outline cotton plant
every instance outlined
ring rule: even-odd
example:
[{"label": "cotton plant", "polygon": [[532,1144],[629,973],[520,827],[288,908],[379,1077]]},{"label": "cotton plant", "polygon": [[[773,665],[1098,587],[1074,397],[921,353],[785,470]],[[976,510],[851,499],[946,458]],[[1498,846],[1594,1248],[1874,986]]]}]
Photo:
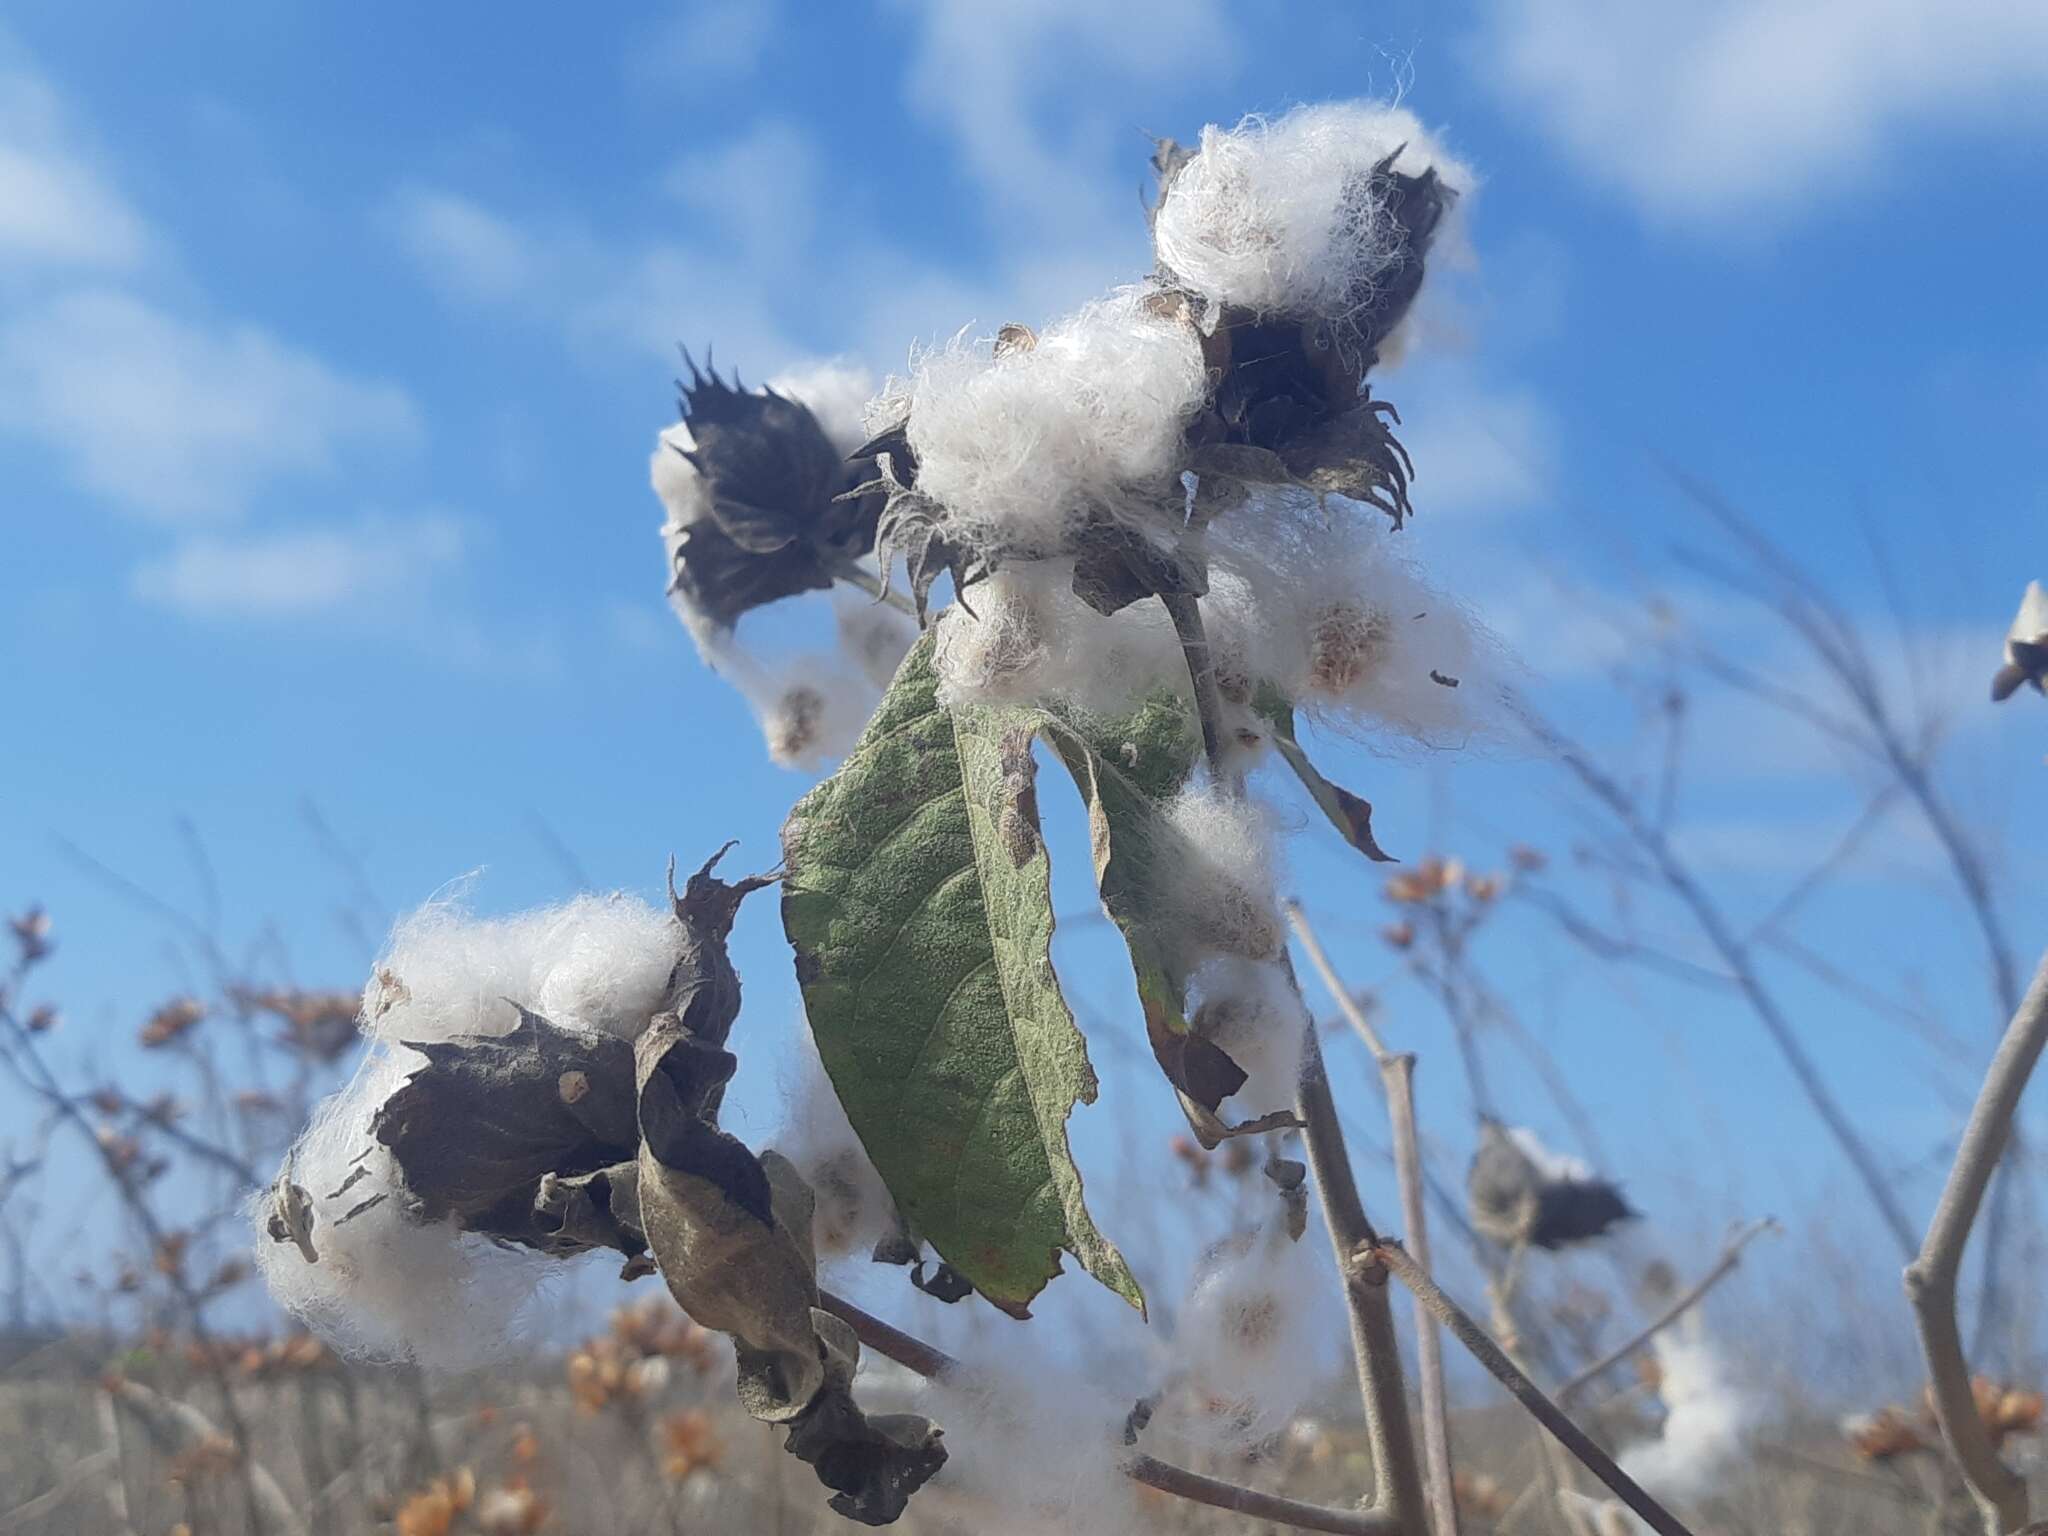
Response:
[{"label": "cotton plant", "polygon": [[[401,926],[364,999],[371,1058],[295,1146],[255,1218],[274,1292],[355,1349],[441,1361],[456,1334],[516,1337],[538,1278],[555,1262],[608,1252],[628,1278],[658,1273],[684,1312],[732,1341],[739,1401],[814,1469],[844,1517],[889,1524],[934,1475],[1072,1531],[1128,1529],[1132,1483],[1322,1529],[1421,1530],[1390,1311],[1352,1270],[1368,1231],[1357,1203],[1278,900],[1286,795],[1304,795],[1360,854],[1382,860],[1368,803],[1318,771],[1298,734],[1301,720],[1378,739],[1454,747],[1492,730],[1506,679],[1486,632],[1426,581],[1403,549],[1414,472],[1370,376],[1409,335],[1416,298],[1472,176],[1400,108],[1350,103],[1306,108],[1157,147],[1153,269],[1062,318],[924,349],[874,391],[836,364],[751,389],[687,358],[681,421],[662,432],[652,460],[672,602],[706,662],[746,693],[780,762],[844,761],[790,812],[776,874],[725,882],[708,862],[661,908],[588,900],[495,925],[443,905]],[[1204,1256],[1166,1344],[1101,1380],[951,1358],[835,1297],[819,1270],[875,1259],[943,1303],[987,1305],[1020,1322],[1069,1262],[1148,1318],[1138,1274],[1092,1214],[1066,1130],[1098,1079],[1051,961],[1051,869],[1037,801],[1041,761],[1072,780],[1086,807],[1100,901],[1129,945],[1139,1015],[1167,1088],[1199,1145],[1262,1147],[1261,1205]],[[1216,1484],[1151,1457],[1146,1436],[1171,1433],[1176,1388],[1225,1406],[1223,1439],[1248,1452],[1294,1416],[1329,1325],[1313,1298],[1351,1306],[1381,1482],[1374,1512],[1319,1511]],[[725,940],[743,899],[776,884],[810,1039],[796,1066],[790,1122],[758,1152],[719,1125],[741,995]],[[778,660],[739,638],[747,616],[801,602],[835,606],[831,652]],[[914,1412],[877,1412],[857,1400],[864,1349],[926,1378]],[[1348,1284],[1338,1284],[1308,1226],[1307,1151]]]}]

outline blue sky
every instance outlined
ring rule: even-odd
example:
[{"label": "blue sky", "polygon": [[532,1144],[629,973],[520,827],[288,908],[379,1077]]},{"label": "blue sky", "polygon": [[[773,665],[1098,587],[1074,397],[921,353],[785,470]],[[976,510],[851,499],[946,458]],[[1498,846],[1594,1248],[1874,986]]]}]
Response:
[{"label": "blue sky", "polygon": [[[1824,576],[1849,608],[1919,658],[1956,719],[1942,782],[1995,849],[1999,892],[2024,955],[2048,914],[2022,850],[2039,844],[2044,714],[2031,696],[1993,714],[1981,696],[2020,586],[2045,567],[2048,326],[2038,267],[2048,228],[2048,15],[2001,0],[1744,0],[1684,9],[1581,0],[1355,8],[1189,0],[914,0],[826,7],[763,3],[480,14],[452,7],[82,6],[27,0],[0,31],[0,667],[11,730],[0,816],[0,905],[49,904],[64,946],[42,981],[67,1007],[66,1063],[110,1058],[151,1003],[196,974],[177,932],[83,869],[67,842],[209,924],[232,950],[304,982],[354,985],[388,916],[481,866],[480,905],[516,909],[589,882],[652,891],[664,862],[741,838],[737,862],[765,867],[803,778],[766,766],[743,702],[700,668],[667,610],[646,453],[671,410],[675,342],[712,343],[751,378],[835,354],[886,372],[916,339],[1051,317],[1148,264],[1139,202],[1150,138],[1301,101],[1398,92],[1481,172],[1468,267],[1438,282],[1425,354],[1384,381],[1409,423],[1421,554],[1518,651],[1551,710],[1627,766],[1645,746],[1609,673],[1620,652],[1600,618],[1656,588],[1759,671],[1806,682],[1784,639],[1671,559],[1674,544],[1710,542],[1661,465],[1710,478]],[[1487,962],[1634,1162],[1630,1185],[1683,1245],[1739,1212],[1853,1200],[1747,1017],[1725,1000],[1594,965],[1528,915],[1488,937]],[[1859,777],[1777,715],[1716,695],[1697,700],[1679,840],[1737,912],[1760,914],[1854,817]],[[1925,835],[1904,817],[1811,908],[1801,936],[1896,996],[1919,988],[1955,1034],[1981,1049],[1992,1025],[1971,936]],[[1404,855],[1443,845],[1486,863],[1510,840],[1561,848],[1596,822],[1540,760],[1388,756],[1336,741],[1329,763],[1379,804],[1382,840]],[[1940,1056],[1791,972],[1780,980],[1842,1092],[1903,1168],[1937,1149],[1977,1066]],[[1464,1110],[1441,1021],[1373,944],[1378,881],[1305,821],[1295,881],[1363,980],[1390,984],[1390,1031],[1425,1052],[1425,1110],[1455,1149]],[[759,1029],[782,1037],[796,1005],[770,902],[745,917],[738,947]],[[1077,925],[1069,949],[1084,1012],[1125,1007],[1112,955]],[[1889,617],[1870,542],[1901,573],[1906,622]],[[1544,1098],[1505,1065],[1510,1107],[1544,1125]],[[1674,949],[1699,952],[1678,917],[1656,914]]]}]

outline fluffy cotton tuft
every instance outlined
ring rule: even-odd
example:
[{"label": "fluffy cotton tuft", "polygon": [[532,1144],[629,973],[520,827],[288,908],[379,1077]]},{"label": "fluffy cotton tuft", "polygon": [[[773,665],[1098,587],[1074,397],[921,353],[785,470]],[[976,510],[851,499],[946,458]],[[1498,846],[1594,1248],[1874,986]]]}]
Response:
[{"label": "fluffy cotton tuft", "polygon": [[266,1228],[273,1208],[267,1192],[251,1202],[257,1264],[274,1299],[341,1350],[356,1357],[383,1361],[410,1360],[435,1368],[465,1369],[503,1355],[528,1329],[529,1311],[550,1266],[540,1255],[497,1244],[444,1223],[419,1223],[395,1161],[370,1133],[373,1114],[424,1059],[417,1052],[380,1044],[363,1062],[352,1082],[323,1103],[287,1158],[284,1176],[306,1190],[315,1216],[311,1236],[319,1262],[308,1262],[294,1243],[274,1241]]},{"label": "fluffy cotton tuft", "polygon": [[1723,1470],[1740,1458],[1747,1429],[1757,1419],[1758,1402],[1731,1377],[1726,1360],[1707,1337],[1696,1314],[1656,1337],[1653,1346],[1660,1371],[1658,1393],[1668,1412],[1659,1436],[1624,1448],[1617,1460],[1623,1469],[1659,1497],[1684,1500],[1700,1497],[1714,1486]]},{"label": "fluffy cotton tuft", "polygon": [[931,1490],[956,1489],[982,1499],[987,1509],[1001,1512],[1004,1532],[1027,1536],[1124,1536],[1147,1525],[1137,1498],[1137,1485],[1121,1473],[1124,1425],[1137,1395],[1109,1393],[1051,1363],[1042,1352],[1026,1350],[998,1366],[967,1368],[925,1385],[915,1407],[945,1427],[949,1461],[933,1480]]},{"label": "fluffy cotton tuft", "polygon": [[875,703],[891,682],[905,656],[918,637],[917,627],[911,619],[886,604],[843,590],[835,596],[835,623],[840,652],[872,687]]},{"label": "fluffy cotton tuft", "polygon": [[1511,670],[1497,641],[1456,602],[1424,581],[1378,513],[1345,500],[1276,496],[1220,520],[1210,531],[1211,591],[1203,604],[1225,700],[1260,681],[1271,682],[1306,715],[1364,735],[1401,737],[1429,747],[1457,747],[1492,738],[1508,718],[1502,705]]},{"label": "fluffy cotton tuft", "polygon": [[1048,560],[1005,568],[972,590],[972,614],[956,605],[946,611],[938,630],[935,656],[942,702],[948,705],[1020,703],[1055,699],[1085,715],[1109,716],[1124,713],[1157,687],[1185,688],[1184,658],[1164,610],[1154,603],[1132,604],[1111,617],[1101,614],[1073,594],[1071,560]]},{"label": "fluffy cotton tuft", "polygon": [[1192,957],[1219,955],[1260,962],[1276,960],[1283,951],[1285,931],[1277,898],[1278,857],[1272,815],[1259,800],[1200,782],[1181,791],[1164,809],[1160,833],[1163,843],[1152,862],[1157,886],[1150,895],[1164,908],[1160,927],[1180,941]]},{"label": "fluffy cotton tuft", "polygon": [[463,908],[457,895],[430,903],[399,921],[364,993],[364,1031],[387,1043],[505,1034],[517,1025],[516,1002],[561,1026],[635,1039],[662,1003],[669,977],[680,954],[681,929],[668,912],[625,894],[581,896],[563,904],[504,918],[478,919]]},{"label": "fluffy cotton tuft", "polygon": [[892,380],[868,412],[868,427],[878,432],[908,417],[910,445],[917,457],[917,489],[942,507],[946,531],[964,545],[1036,559],[1057,553],[1077,526],[1094,514],[1124,515],[1181,500],[1177,479],[1184,455],[1183,431],[1207,398],[1208,381],[1198,337],[1184,319],[1155,312],[1147,303],[1148,289],[1120,289],[1046,329],[1031,345],[957,342],[914,358],[910,378]]},{"label": "fluffy cotton tuft", "polygon": [[837,451],[848,456],[866,440],[864,417],[867,403],[877,390],[873,373],[842,358],[810,361],[788,368],[767,380],[768,388],[800,403],[812,412]]},{"label": "fluffy cotton tuft", "polygon": [[1292,1241],[1276,1220],[1258,1230],[1228,1238],[1204,1256],[1177,1323],[1174,1356],[1182,1368],[1182,1383],[1201,1402],[1221,1404],[1221,1439],[1254,1445],[1281,1431],[1327,1382],[1331,1358],[1329,1341],[1340,1330],[1330,1289],[1327,1249],[1310,1240]]},{"label": "fluffy cotton tuft", "polygon": [[785,1123],[770,1143],[797,1168],[816,1196],[813,1230],[815,1248],[821,1262],[844,1257],[868,1258],[878,1241],[895,1227],[894,1203],[853,1128],[822,1063],[810,1032],[805,1028],[798,1050],[785,1067],[783,1088],[787,1111]]},{"label": "fluffy cotton tuft", "polygon": [[1204,128],[1199,153],[1178,172],[1156,212],[1153,235],[1160,261],[1181,283],[1216,303],[1339,323],[1373,301],[1376,284],[1404,259],[1402,232],[1371,184],[1370,172],[1397,149],[1396,169],[1415,176],[1432,167],[1451,190],[1463,193],[1474,184],[1470,170],[1444,153],[1410,112],[1392,105],[1357,102],[1299,107],[1276,119],[1250,116],[1233,129]]},{"label": "fluffy cotton tuft", "polygon": [[1544,1180],[1555,1182],[1579,1182],[1590,1181],[1598,1177],[1596,1170],[1582,1159],[1553,1151],[1544,1144],[1534,1130],[1526,1127],[1506,1127],[1505,1134],[1530,1161]]},{"label": "fluffy cotton tuft", "polygon": [[1189,1009],[1193,1030],[1221,1047],[1248,1076],[1231,1101],[1246,1119],[1295,1106],[1310,1020],[1286,969],[1277,963],[1251,961],[1235,955],[1217,955],[1197,966],[1189,980]]},{"label": "fluffy cotton tuft", "polygon": [[[710,492],[702,476],[682,452],[695,446],[686,424],[677,423],[662,430],[650,458],[650,483],[666,513],[661,530],[667,569],[673,574],[684,545],[685,531],[710,516]],[[732,645],[724,631],[693,603],[683,585],[670,582],[669,601],[684,624],[706,664],[717,668],[719,656]]]}]

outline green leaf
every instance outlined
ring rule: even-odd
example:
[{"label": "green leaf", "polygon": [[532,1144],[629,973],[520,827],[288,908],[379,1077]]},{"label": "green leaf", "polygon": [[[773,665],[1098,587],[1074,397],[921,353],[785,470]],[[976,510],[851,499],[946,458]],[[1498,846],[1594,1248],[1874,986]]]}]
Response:
[{"label": "green leaf", "polygon": [[839,772],[800,801],[785,828],[784,920],[819,1053],[855,1129],[910,1227],[994,1304],[1021,1317],[1070,1252],[1090,1274],[1142,1310],[1143,1295],[1122,1256],[1098,1231],[1085,1206],[1065,1127],[1074,1105],[1095,1100],[1097,1080],[1052,968],[1049,863],[1039,828],[1030,748],[1048,717],[1032,708],[947,710],[938,701],[931,634],[912,649],[874,719]]},{"label": "green leaf", "polygon": [[1043,733],[1075,780],[1088,808],[1097,883],[1105,910],[1124,934],[1131,956],[1149,1044],[1199,1142],[1211,1149],[1227,1138],[1294,1123],[1286,1113],[1240,1124],[1227,1123],[1218,1113],[1222,1102],[1244,1085],[1247,1076],[1223,1048],[1192,1030],[1186,1012],[1187,979],[1179,946],[1155,919],[1157,881],[1175,877],[1155,867],[1163,841],[1156,828],[1161,805],[1184,786],[1201,752],[1198,727],[1188,700],[1176,693],[1157,693],[1130,716],[1106,722],[1050,719]]},{"label": "green leaf", "polygon": [[1399,862],[1379,846],[1371,825],[1373,809],[1369,802],[1325,778],[1310,760],[1296,737],[1294,712],[1291,703],[1270,684],[1262,684],[1253,698],[1253,709],[1272,725],[1275,748],[1304,785],[1314,802],[1349,844],[1376,862]]}]

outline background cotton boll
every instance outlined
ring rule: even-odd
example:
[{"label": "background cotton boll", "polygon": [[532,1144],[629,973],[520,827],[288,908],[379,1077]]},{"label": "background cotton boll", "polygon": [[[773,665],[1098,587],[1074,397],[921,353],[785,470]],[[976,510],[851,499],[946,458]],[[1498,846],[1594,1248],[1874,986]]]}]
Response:
[{"label": "background cotton boll", "polygon": [[868,438],[863,417],[868,402],[877,390],[873,373],[842,358],[803,362],[769,378],[766,387],[809,408],[836,449],[843,455],[850,454]]},{"label": "background cotton boll", "polygon": [[842,591],[835,596],[835,626],[841,652],[878,692],[886,689],[918,634],[915,623],[897,610],[859,594]]},{"label": "background cotton boll", "polygon": [[1443,153],[1411,113],[1397,107],[1364,102],[1297,108],[1275,120],[1250,116],[1233,129],[1204,128],[1199,153],[1175,176],[1156,211],[1153,234],[1160,261],[1181,283],[1214,301],[1253,310],[1335,320],[1347,316],[1383,275],[1405,259],[1402,230],[1368,182],[1374,167],[1398,149],[1397,170],[1416,176],[1431,167],[1454,192],[1470,188],[1470,171]]},{"label": "background cotton boll", "polygon": [[915,1409],[945,1426],[949,1460],[931,1485],[969,1493],[1000,1513],[1003,1536],[1121,1536],[1149,1528],[1137,1499],[1137,1485],[1121,1473],[1124,1424],[1142,1384],[1111,1392],[1050,1362],[1043,1350],[1008,1354],[998,1366],[972,1367],[925,1385]]},{"label": "background cotton boll", "polygon": [[852,1256],[865,1259],[894,1223],[894,1203],[850,1124],[808,1030],[804,1028],[796,1051],[785,1061],[783,1089],[787,1109],[785,1122],[770,1144],[789,1159],[810,1186],[816,1198],[813,1232],[817,1254],[823,1260]]},{"label": "background cotton boll", "polygon": [[505,1033],[517,1024],[516,1002],[560,1025],[634,1039],[660,1004],[679,952],[681,929],[666,911],[624,894],[582,896],[562,905],[497,919],[475,919],[454,899],[433,902],[400,920],[364,994],[365,1032],[389,1043]]},{"label": "background cotton boll", "polygon": [[1310,1020],[1283,967],[1221,954],[1197,966],[1188,983],[1192,1024],[1195,1031],[1224,1049],[1248,1077],[1230,1100],[1246,1118],[1294,1106]]},{"label": "background cotton boll", "polygon": [[319,1259],[309,1263],[296,1243],[274,1241],[267,1227],[273,1207],[267,1191],[252,1202],[255,1259],[273,1298],[346,1354],[378,1360],[411,1359],[428,1366],[456,1369],[478,1365],[504,1352],[529,1324],[523,1314],[546,1276],[548,1261],[533,1253],[495,1244],[444,1223],[420,1223],[410,1217],[411,1202],[394,1161],[371,1135],[371,1117],[423,1058],[404,1048],[377,1047],[351,1082],[322,1105],[286,1160],[286,1177],[306,1190],[314,1215],[310,1239]]},{"label": "background cotton boll", "polygon": [[1328,1341],[1341,1334],[1330,1292],[1327,1247],[1311,1238],[1292,1242],[1276,1220],[1252,1232],[1229,1237],[1204,1256],[1177,1324],[1175,1357],[1183,1368],[1182,1383],[1200,1400],[1212,1400],[1225,1406],[1209,1433],[1242,1444],[1254,1444],[1280,1431],[1324,1386],[1332,1358]]},{"label": "background cotton boll", "polygon": [[812,772],[850,751],[881,692],[845,658],[812,654],[735,678],[759,719],[770,758],[783,768]]},{"label": "background cotton boll", "polygon": [[1178,503],[1184,428],[1207,397],[1208,382],[1198,338],[1182,319],[1154,314],[1145,304],[1145,289],[1120,290],[1048,328],[1032,345],[994,349],[992,344],[955,344],[915,359],[911,379],[896,383],[869,416],[870,426],[887,425],[907,411],[919,491],[942,506],[951,532],[974,547],[1040,557],[1056,553],[1075,526],[1093,511],[1127,511],[1130,503]]},{"label": "background cotton boll", "polygon": [[1697,1313],[1656,1337],[1653,1346],[1659,1371],[1658,1395],[1668,1412],[1659,1436],[1624,1448],[1618,1458],[1620,1465],[1654,1494],[1670,1499],[1692,1499],[1711,1491],[1723,1470],[1741,1456],[1745,1433],[1756,1417],[1757,1403],[1729,1374],[1728,1363],[1707,1334]]}]

